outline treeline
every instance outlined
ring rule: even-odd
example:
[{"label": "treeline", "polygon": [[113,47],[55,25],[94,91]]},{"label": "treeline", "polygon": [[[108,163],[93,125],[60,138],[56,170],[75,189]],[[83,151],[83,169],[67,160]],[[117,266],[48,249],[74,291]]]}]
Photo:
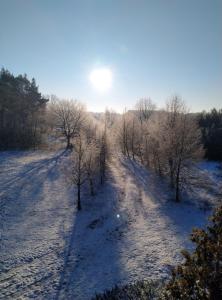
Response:
[{"label": "treeline", "polygon": [[202,112],[198,117],[198,122],[202,132],[202,141],[204,145],[204,147],[206,151],[205,153],[205,157],[210,160],[217,160],[222,161],[222,109],[218,110],[214,108],[209,112]]},{"label": "treeline", "polygon": [[44,114],[46,107],[47,100],[39,92],[36,84],[35,79],[29,80],[26,75],[21,75],[15,76],[7,70],[1,68],[0,75],[0,149],[18,149],[16,148],[24,149],[37,146],[41,141],[42,132],[44,131]]},{"label": "treeline", "polygon": [[133,159],[138,158],[143,165],[156,171],[161,176],[168,178],[171,186],[175,193],[175,200],[180,201],[182,189],[188,182],[191,175],[190,172],[193,162],[203,157],[204,152],[201,140],[201,131],[198,125],[197,119],[190,114],[184,102],[179,97],[175,96],[169,101],[168,101],[164,110],[160,111],[155,110],[155,104],[149,99],[143,99],[138,102],[134,110],[126,112],[122,115],[122,119],[118,127],[117,133],[117,137],[123,154]]}]

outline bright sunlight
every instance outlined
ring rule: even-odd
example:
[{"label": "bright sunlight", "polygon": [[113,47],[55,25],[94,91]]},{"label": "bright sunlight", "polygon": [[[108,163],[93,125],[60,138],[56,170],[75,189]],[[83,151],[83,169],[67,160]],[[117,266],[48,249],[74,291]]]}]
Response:
[{"label": "bright sunlight", "polygon": [[110,69],[106,68],[101,68],[99,69],[94,69],[90,74],[90,80],[94,88],[98,90],[100,92],[104,92],[110,89],[112,85],[112,73]]}]

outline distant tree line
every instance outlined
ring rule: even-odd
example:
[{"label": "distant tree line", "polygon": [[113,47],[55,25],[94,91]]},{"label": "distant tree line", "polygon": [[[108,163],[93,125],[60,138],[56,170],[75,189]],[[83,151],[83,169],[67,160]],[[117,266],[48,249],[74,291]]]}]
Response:
[{"label": "distant tree line", "polygon": [[205,151],[206,149],[205,156],[206,158],[210,160],[218,160],[222,161],[222,109],[218,109],[218,110],[214,108],[209,112],[202,112],[198,117],[198,122],[201,129],[202,135],[202,141],[204,145]]},{"label": "distant tree line", "polygon": [[25,149],[37,146],[41,141],[42,132],[44,131],[44,116],[47,100],[39,92],[36,84],[35,79],[29,80],[26,75],[21,75],[15,76],[3,67],[0,72],[0,149],[14,149],[21,148]]}]

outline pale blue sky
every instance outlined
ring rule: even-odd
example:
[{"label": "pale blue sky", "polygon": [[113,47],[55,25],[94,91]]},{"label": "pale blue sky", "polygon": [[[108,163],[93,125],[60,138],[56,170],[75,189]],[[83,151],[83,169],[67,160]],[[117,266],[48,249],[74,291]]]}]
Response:
[{"label": "pale blue sky", "polygon": [[[151,97],[159,107],[164,106],[165,100],[174,93],[180,94],[186,101],[193,111],[197,111],[214,107],[222,107],[222,0],[91,0],[0,0],[0,66],[7,68],[15,74],[22,73],[27,73],[30,78],[35,77],[42,93],[47,94],[53,93],[61,97],[70,97],[79,99],[86,103],[89,110],[98,111],[103,111],[105,107],[112,107],[120,112],[124,107],[131,108],[140,97]],[[95,90],[89,81],[89,75],[92,69],[105,66],[110,68],[113,73],[113,84],[110,90],[102,94]]]}]

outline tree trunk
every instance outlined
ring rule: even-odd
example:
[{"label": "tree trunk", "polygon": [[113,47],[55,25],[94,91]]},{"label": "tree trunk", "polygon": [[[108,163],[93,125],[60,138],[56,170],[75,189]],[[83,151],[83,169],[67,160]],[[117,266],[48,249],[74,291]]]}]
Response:
[{"label": "tree trunk", "polygon": [[133,160],[135,160],[134,144],[134,135],[135,137],[134,130],[134,119],[133,122],[132,135],[131,144],[131,148]]},{"label": "tree trunk", "polygon": [[180,162],[177,169],[176,184],[176,202],[180,202]]},{"label": "tree trunk", "polygon": [[176,202],[180,202],[179,191],[179,184],[180,183],[176,182]]},{"label": "tree trunk", "polygon": [[81,203],[80,192],[81,188],[80,184],[78,184],[77,187],[77,208],[79,212],[82,208],[81,205]]},{"label": "tree trunk", "polygon": [[140,161],[142,165],[143,163],[143,157],[141,148],[141,144],[139,142],[139,151]]},{"label": "tree trunk", "polygon": [[174,172],[173,165],[173,161],[170,157],[169,161],[170,173],[170,184],[172,189],[174,189],[175,185],[174,180]]},{"label": "tree trunk", "polygon": [[100,170],[100,184],[103,185],[104,181],[104,171],[102,167]]},{"label": "tree trunk", "polygon": [[91,196],[94,196],[95,195],[94,190],[93,180],[90,176],[89,178],[90,192]]},{"label": "tree trunk", "polygon": [[149,159],[148,144],[147,137],[145,141],[145,146],[146,160],[147,167],[151,166],[150,165]]},{"label": "tree trunk", "polygon": [[67,139],[67,144],[66,149],[69,149],[70,147],[70,136],[68,134]]}]

